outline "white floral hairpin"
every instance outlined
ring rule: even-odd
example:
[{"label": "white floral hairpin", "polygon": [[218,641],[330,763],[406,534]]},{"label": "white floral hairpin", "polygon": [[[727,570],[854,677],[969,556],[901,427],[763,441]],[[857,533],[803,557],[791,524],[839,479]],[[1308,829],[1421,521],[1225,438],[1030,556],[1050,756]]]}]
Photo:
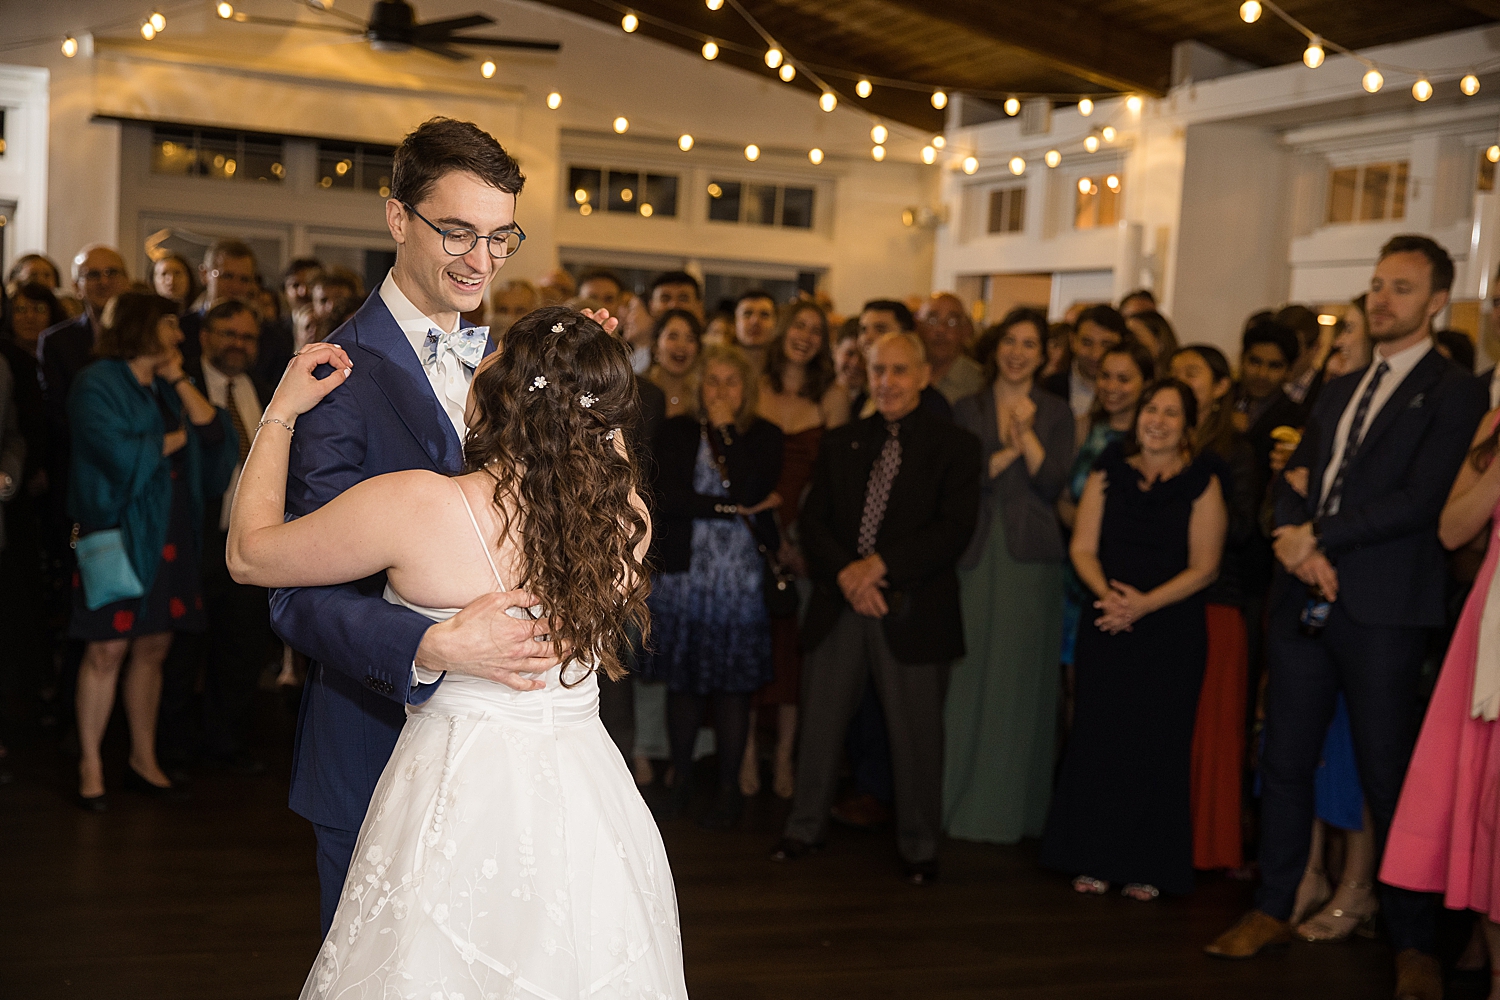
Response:
[{"label": "white floral hairpin", "polygon": [[615,439],[616,431],[612,429],[605,435],[605,441],[612,441]]},{"label": "white floral hairpin", "polygon": [[533,380],[528,390],[533,392],[539,389],[544,389],[550,384],[544,376],[538,375]]},{"label": "white floral hairpin", "polygon": [[580,396],[579,405],[586,409],[591,408],[597,401],[597,397],[587,392]]},{"label": "white floral hairpin", "polygon": [[564,332],[564,327],[563,322],[559,321],[551,328],[552,332],[556,333],[560,333]]}]

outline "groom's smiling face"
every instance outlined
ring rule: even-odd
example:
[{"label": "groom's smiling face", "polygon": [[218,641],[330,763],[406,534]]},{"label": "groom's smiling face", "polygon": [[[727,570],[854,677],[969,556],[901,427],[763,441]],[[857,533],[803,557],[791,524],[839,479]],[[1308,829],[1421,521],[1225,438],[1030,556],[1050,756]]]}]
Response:
[{"label": "groom's smiling face", "polygon": [[[491,257],[487,241],[480,239],[468,253],[455,257],[444,251],[444,237],[406,209],[398,201],[387,202],[389,227],[398,246],[397,280],[414,305],[435,319],[481,308],[490,281],[506,260]],[[516,196],[481,181],[476,175],[465,171],[450,171],[436,180],[416,210],[440,229],[469,229],[485,237],[514,228]]]}]

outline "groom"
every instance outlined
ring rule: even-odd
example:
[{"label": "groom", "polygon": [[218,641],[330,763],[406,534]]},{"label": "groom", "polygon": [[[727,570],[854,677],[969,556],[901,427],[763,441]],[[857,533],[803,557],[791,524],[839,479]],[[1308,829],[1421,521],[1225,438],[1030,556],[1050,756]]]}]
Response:
[{"label": "groom", "polygon": [[[293,517],[311,512],[363,479],[396,471],[423,469],[450,475],[461,471],[465,405],[474,367],[491,349],[485,328],[462,327],[459,314],[481,307],[489,281],[525,238],[513,216],[524,179],[514,159],[489,135],[470,123],[435,117],[407,135],[395,154],[386,222],[397,245],[396,263],[382,284],[353,317],[328,339],[345,348],[354,365],[348,383],[297,421],[287,484],[287,511]],[[543,685],[521,674],[542,672],[557,664],[550,644],[537,642],[539,625],[504,613],[510,606],[531,607],[535,598],[519,591],[486,595],[443,624],[383,600],[384,574],[344,586],[276,589],[271,596],[272,624],[283,640],[312,659],[300,710],[290,793],[290,807],[315,825],[323,933],[329,929],[368,805],[404,721],[406,705],[425,702],[448,672],[488,678],[524,691]]]}]

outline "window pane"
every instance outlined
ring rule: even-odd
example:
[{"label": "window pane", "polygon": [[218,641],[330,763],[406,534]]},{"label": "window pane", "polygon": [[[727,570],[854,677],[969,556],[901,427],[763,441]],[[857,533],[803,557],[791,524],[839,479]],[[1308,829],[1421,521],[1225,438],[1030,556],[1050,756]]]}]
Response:
[{"label": "window pane", "polygon": [[610,171],[608,175],[608,210],[612,212],[628,212],[633,213],[637,211],[640,192],[640,177],[639,173]]},{"label": "window pane", "polygon": [[1363,185],[1360,194],[1359,221],[1365,221],[1385,219],[1392,175],[1393,165],[1388,163],[1367,165],[1364,169]]},{"label": "window pane", "polygon": [[374,146],[361,146],[360,151],[360,170],[359,187],[363,190],[374,192],[382,197],[389,197],[394,150],[388,147]]},{"label": "window pane", "polygon": [[582,214],[590,214],[599,203],[602,181],[602,171],[594,168],[571,167],[569,174],[567,204],[571,207],[575,207],[581,212],[586,205],[589,211]]},{"label": "window pane", "polygon": [[1357,180],[1357,170],[1353,168],[1332,170],[1329,177],[1329,190],[1327,220],[1330,223],[1352,222],[1354,218],[1354,203]]},{"label": "window pane", "polygon": [[711,180],[708,186],[709,201],[708,215],[709,221],[739,222],[742,191],[742,185],[738,182]]},{"label": "window pane", "polygon": [[153,129],[152,171],[156,173],[180,175],[188,175],[196,172],[197,163],[194,136],[191,131],[164,129]]},{"label": "window pane", "polygon": [[1102,227],[1115,226],[1119,220],[1120,191],[1111,189],[1106,185],[1100,188],[1098,195],[1098,211],[1097,226]]},{"label": "window pane", "polygon": [[233,179],[239,169],[238,156],[238,140],[234,135],[215,134],[211,135],[200,135],[198,160],[200,174],[218,179]]},{"label": "window pane", "polygon": [[241,179],[274,183],[281,183],[285,176],[282,144],[249,140],[244,143],[243,161],[235,175]]},{"label": "window pane", "polygon": [[355,185],[354,163],[357,149],[354,145],[336,144],[319,144],[317,183],[321,187],[327,189],[353,189]]},{"label": "window pane", "polygon": [[643,215],[651,215],[665,217],[674,217],[677,213],[677,196],[678,178],[674,175],[647,174],[645,178],[644,199],[639,211]]},{"label": "window pane", "polygon": [[1395,166],[1391,210],[1388,217],[1392,219],[1403,219],[1408,179],[1408,161],[1399,161]]},{"label": "window pane", "polygon": [[1019,188],[1010,190],[1006,231],[1011,232],[1022,232],[1024,227],[1025,189]]},{"label": "window pane", "polygon": [[992,190],[989,196],[989,203],[987,232],[992,234],[1005,231],[1007,199],[1005,190]]},{"label": "window pane", "polygon": [[784,191],[781,224],[786,227],[803,228],[812,228],[815,190],[810,188],[787,187]]},{"label": "window pane", "polygon": [[[1476,183],[1476,190],[1483,192],[1493,191],[1495,187],[1496,164],[1490,161],[1484,153],[1479,154],[1479,168]],[[1404,184],[1400,197],[1404,208]]]},{"label": "window pane", "polygon": [[1102,190],[1097,181],[1091,178],[1081,178],[1076,191],[1075,202],[1074,225],[1075,229],[1093,229],[1099,224],[1099,211],[1098,198]]},{"label": "window pane", "polygon": [[775,216],[777,189],[775,185],[748,184],[747,208],[745,222],[749,224],[766,225],[775,225]]}]

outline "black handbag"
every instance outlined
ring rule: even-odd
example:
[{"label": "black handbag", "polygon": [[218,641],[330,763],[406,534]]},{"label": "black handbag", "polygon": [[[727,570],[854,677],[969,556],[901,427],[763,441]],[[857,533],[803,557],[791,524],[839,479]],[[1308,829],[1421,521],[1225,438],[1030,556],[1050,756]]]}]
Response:
[{"label": "black handbag", "polygon": [[[795,574],[780,563],[774,554],[760,536],[753,521],[749,516],[741,514],[740,518],[749,531],[763,560],[762,597],[769,617],[774,620],[796,619],[800,610],[800,596],[797,589]],[[702,432],[714,457],[722,483],[728,490],[729,482],[726,461],[715,435],[704,421]]]}]

